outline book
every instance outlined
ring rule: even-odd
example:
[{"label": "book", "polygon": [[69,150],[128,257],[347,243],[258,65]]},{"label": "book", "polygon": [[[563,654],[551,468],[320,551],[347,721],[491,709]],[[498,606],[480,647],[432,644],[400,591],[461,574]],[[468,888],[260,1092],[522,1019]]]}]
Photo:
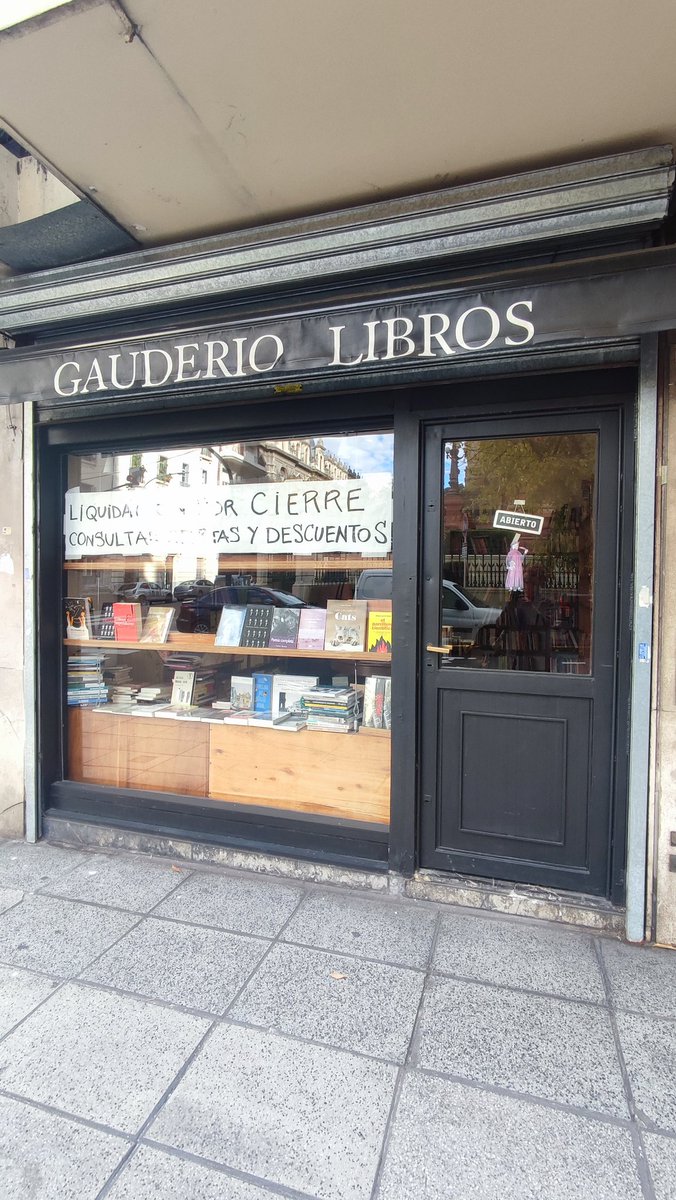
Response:
[{"label": "book", "polygon": [[142,613],[141,604],[134,602],[116,602],[112,605],[115,634],[115,640],[124,641],[139,642],[142,631]]},{"label": "book", "polygon": [[192,705],[195,683],[195,671],[189,671],[175,670],[173,677],[173,684],[171,692],[171,707],[186,707]]},{"label": "book", "polygon": [[273,718],[278,718],[285,714],[300,713],[301,709],[301,699],[304,693],[318,685],[318,676],[285,675],[273,675],[272,684],[272,710]]},{"label": "book", "polygon": [[368,615],[367,649],[369,653],[392,653],[392,611],[370,611]]},{"label": "book", "polygon": [[173,607],[158,606],[150,608],[143,624],[140,641],[144,643],[163,643],[167,641],[169,630],[173,621],[174,613]]},{"label": "book", "polygon": [[92,628],[89,598],[74,598],[70,597],[65,599],[64,604],[66,631],[66,637],[70,640],[89,640],[92,636]]},{"label": "book", "polygon": [[113,602],[102,605],[100,614],[96,617],[92,616],[92,623],[93,637],[100,640],[115,640],[115,628],[113,616]]},{"label": "book", "polygon": [[270,712],[272,700],[272,685],[273,677],[271,674],[262,672],[252,672],[253,688],[253,711],[258,713],[265,712]]},{"label": "book", "polygon": [[231,679],[231,690],[230,701],[233,710],[237,711],[246,710],[251,711],[253,708],[253,680],[251,677],[235,676],[233,675]]},{"label": "book", "polygon": [[268,644],[270,648],[283,649],[295,649],[299,631],[300,613],[299,609],[279,607],[274,609]]},{"label": "book", "polygon": [[240,643],[244,647],[267,647],[268,645],[274,609],[272,605],[247,605]]},{"label": "book", "polygon": [[221,613],[215,639],[215,645],[222,646],[239,646],[246,612],[245,606],[224,606]]},{"label": "book", "polygon": [[360,652],[364,650],[367,614],[367,601],[353,601],[329,600],[327,605],[325,649],[338,653]]},{"label": "book", "polygon": [[363,725],[369,728],[382,729],[391,727],[391,681],[389,676],[375,676],[366,677],[363,700]]},{"label": "book", "polygon": [[298,649],[317,650],[324,650],[326,622],[326,610],[316,607],[307,607],[300,611],[299,627],[296,645]]}]

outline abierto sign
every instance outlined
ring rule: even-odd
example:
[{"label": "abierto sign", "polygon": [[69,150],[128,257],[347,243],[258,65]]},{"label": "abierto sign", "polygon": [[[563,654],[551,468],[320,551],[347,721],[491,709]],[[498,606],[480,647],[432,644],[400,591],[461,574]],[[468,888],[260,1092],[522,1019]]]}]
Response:
[{"label": "abierto sign", "polygon": [[493,528],[503,529],[515,533],[541,535],[544,521],[542,516],[516,511],[497,510],[494,515]]},{"label": "abierto sign", "polygon": [[67,559],[105,555],[125,556],[216,553],[304,555],[339,552],[372,556],[390,553],[392,541],[392,476],[382,473],[345,481],[308,481],[174,489],[157,484],[140,489],[83,492],[76,488],[66,492],[64,518],[65,555]]}]

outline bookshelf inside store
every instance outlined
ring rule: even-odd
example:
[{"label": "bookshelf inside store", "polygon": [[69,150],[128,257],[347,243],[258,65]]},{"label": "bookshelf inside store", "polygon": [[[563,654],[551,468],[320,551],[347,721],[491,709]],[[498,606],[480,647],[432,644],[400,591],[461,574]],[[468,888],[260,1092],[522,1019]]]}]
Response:
[{"label": "bookshelf inside store", "polygon": [[[163,467],[155,483],[142,483],[153,468],[146,455],[70,457],[65,513],[64,641],[67,718],[66,777],[78,782],[308,814],[383,826],[389,821],[392,633],[391,576],[391,434],[340,439],[342,455],[320,441],[272,442],[173,451],[181,474]],[[378,448],[389,471],[362,475],[352,466],[369,442]],[[378,582],[378,597],[361,595],[364,571]],[[137,536],[154,544],[155,553],[135,553]],[[296,463],[297,477],[282,473]]]}]

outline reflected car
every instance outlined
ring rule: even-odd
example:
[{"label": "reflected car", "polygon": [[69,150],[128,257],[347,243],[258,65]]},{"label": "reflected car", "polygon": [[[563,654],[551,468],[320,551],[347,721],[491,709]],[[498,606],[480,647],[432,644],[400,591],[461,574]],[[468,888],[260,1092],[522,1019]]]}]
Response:
[{"label": "reflected car", "polygon": [[132,585],[122,586],[117,593],[117,600],[131,602],[137,601],[146,604],[165,604],[172,601],[172,592],[170,588],[144,580],[140,580]]},{"label": "reflected car", "polygon": [[227,586],[216,588],[200,597],[187,598],[182,602],[176,618],[176,627],[180,632],[211,633],[216,631],[222,607],[226,605],[238,605],[245,606],[249,604],[270,605],[277,607],[287,607],[302,608],[307,606],[305,602],[292,595],[262,586]]},{"label": "reflected car", "polygon": [[[452,581],[443,580],[442,626],[447,626],[461,634],[464,639],[475,640],[479,629],[485,626],[494,624],[500,619],[503,609],[484,606],[477,603],[471,594]],[[387,569],[371,569],[361,572],[355,588],[355,598],[369,600],[392,599],[392,571]]]},{"label": "reflected car", "polygon": [[192,598],[202,596],[210,590],[214,588],[214,581],[203,578],[182,581],[174,587],[173,595],[176,600],[181,601],[188,598]]}]

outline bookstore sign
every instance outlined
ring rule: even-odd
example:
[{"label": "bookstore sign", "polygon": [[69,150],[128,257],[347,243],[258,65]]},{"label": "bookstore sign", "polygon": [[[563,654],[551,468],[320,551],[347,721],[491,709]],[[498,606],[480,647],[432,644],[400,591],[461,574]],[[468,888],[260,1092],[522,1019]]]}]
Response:
[{"label": "bookstore sign", "polygon": [[176,489],[156,483],[139,490],[96,492],[81,492],[76,488],[66,492],[64,518],[65,555],[67,559],[113,554],[124,556],[214,552],[221,553],[308,555],[339,552],[372,556],[389,554],[392,543],[392,475],[383,473],[344,481],[305,481]]}]

